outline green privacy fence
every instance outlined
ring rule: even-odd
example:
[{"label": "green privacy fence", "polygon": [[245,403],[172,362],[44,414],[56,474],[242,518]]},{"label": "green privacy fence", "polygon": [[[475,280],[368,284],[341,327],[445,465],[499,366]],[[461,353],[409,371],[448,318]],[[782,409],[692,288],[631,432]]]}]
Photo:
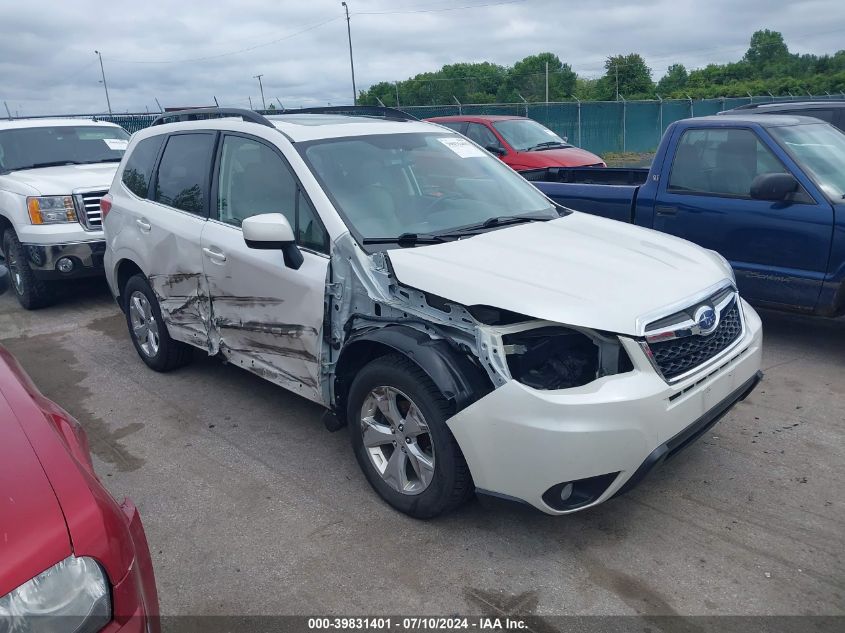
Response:
[{"label": "green privacy fence", "polygon": [[[506,104],[471,104],[432,106],[402,106],[403,110],[419,118],[454,115],[510,115],[527,116],[543,124],[576,145],[598,154],[626,151],[633,152],[647,152],[656,149],[664,130],[673,122],[685,118],[712,115],[721,111],[752,103],[796,100],[789,97],[768,97],[761,97],[639,101],[532,103]],[[836,97],[826,98],[813,101],[826,101]],[[812,100],[804,97],[801,101]]]},{"label": "green privacy fence", "polygon": [[[604,102],[600,101],[541,103],[463,104],[424,106],[402,106],[402,110],[420,119],[438,116],[479,114],[527,116],[543,124],[576,145],[598,154],[623,151],[634,152],[648,152],[656,149],[664,130],[673,122],[685,118],[711,115],[749,103],[780,102],[796,99],[788,97],[756,97],[694,100],[620,101]],[[61,116],[113,122],[132,133],[149,126],[158,115],[148,113],[124,114],[74,114]],[[843,95],[838,97],[812,98],[800,98],[801,101],[845,100]],[[283,114],[282,110],[258,111],[265,114]]]}]

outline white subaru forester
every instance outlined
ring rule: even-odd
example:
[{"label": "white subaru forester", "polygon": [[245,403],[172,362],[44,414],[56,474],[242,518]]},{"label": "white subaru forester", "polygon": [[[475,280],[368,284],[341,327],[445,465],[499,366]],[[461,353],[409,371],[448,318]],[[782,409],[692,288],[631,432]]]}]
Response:
[{"label": "white subaru forester", "polygon": [[654,467],[701,435],[760,381],[761,322],[754,310],[738,296],[730,266],[719,255],[668,235],[560,208],[486,151],[447,128],[414,120],[397,110],[379,109],[322,109],[265,118],[249,111],[207,110],[167,115],[134,136],[102,206],[107,243],[105,266],[110,287],[126,315],[130,336],[144,363],[161,372],[183,365],[195,346],[327,407],[332,425],[348,424],[356,457],[371,486],[392,506],[415,517],[430,517],[457,506],[475,492],[527,503],[549,514],[563,514],[595,505],[631,488]]}]

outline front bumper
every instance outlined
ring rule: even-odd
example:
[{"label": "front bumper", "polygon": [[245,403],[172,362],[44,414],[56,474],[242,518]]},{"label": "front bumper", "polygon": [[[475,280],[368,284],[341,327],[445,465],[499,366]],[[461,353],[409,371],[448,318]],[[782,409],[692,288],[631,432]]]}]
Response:
[{"label": "front bumper", "polygon": [[[719,363],[670,386],[658,375],[633,339],[622,339],[634,366],[633,372],[601,378],[583,387],[554,391],[538,391],[512,380],[447,420],[448,425],[461,448],[479,492],[529,504],[549,514],[564,514],[596,505],[632,487],[667,456],[696,439],[757,384],[762,352],[762,324],[753,309],[743,301],[746,328],[742,337]],[[602,486],[594,497],[575,507],[557,509],[544,500],[544,493],[560,485],[595,478],[590,485]]]},{"label": "front bumper", "polygon": [[[61,244],[22,244],[30,268],[38,279],[51,280],[96,276],[103,274],[103,258],[106,250],[104,240],[77,242]],[[61,258],[69,258],[73,264],[72,269],[68,272],[59,271],[58,263]]]},{"label": "front bumper", "polygon": [[114,584],[112,591],[114,613],[112,621],[103,629],[103,633],[160,633],[160,627],[158,598],[151,558],[145,532],[137,509],[131,499],[125,499],[120,508],[125,518],[135,555],[132,566],[123,578]]}]

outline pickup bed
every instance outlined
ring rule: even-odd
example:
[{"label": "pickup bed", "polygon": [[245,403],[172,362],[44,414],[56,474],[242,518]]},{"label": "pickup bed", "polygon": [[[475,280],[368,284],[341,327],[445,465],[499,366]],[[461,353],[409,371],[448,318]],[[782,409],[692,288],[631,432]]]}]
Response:
[{"label": "pickup bed", "polygon": [[667,128],[650,169],[547,168],[520,173],[558,204],[580,211],[646,227],[681,237],[722,254],[733,266],[741,294],[760,306],[836,317],[845,311],[845,134],[825,123],[807,117],[749,115],[726,117],[706,117],[677,121]]}]

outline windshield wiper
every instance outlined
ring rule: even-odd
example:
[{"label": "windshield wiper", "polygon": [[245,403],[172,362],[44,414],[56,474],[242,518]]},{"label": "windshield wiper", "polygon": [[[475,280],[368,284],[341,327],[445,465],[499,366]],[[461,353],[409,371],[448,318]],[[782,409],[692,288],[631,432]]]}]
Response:
[{"label": "windshield wiper", "polygon": [[491,228],[533,222],[540,222],[555,219],[554,217],[538,216],[494,216],[480,223],[463,227],[455,231],[438,234],[440,238],[459,237],[469,235],[474,235],[481,231]]},{"label": "windshield wiper", "polygon": [[431,235],[411,233],[404,233],[394,237],[379,237],[363,238],[362,243],[366,245],[373,244],[388,244],[395,243],[401,246],[412,246],[420,244],[432,244],[445,242],[447,238],[437,235]]},{"label": "windshield wiper", "polygon": [[525,151],[533,151],[541,149],[546,149],[554,147],[567,147],[568,145],[560,141],[547,141],[545,142],[539,143],[526,149]]},{"label": "windshield wiper", "polygon": [[78,164],[91,164],[100,163],[115,162],[119,162],[123,159],[119,157],[113,157],[111,158],[105,158],[92,161],[86,161],[83,163]]},{"label": "windshield wiper", "polygon": [[64,161],[41,162],[14,168],[14,170],[23,170],[39,168],[43,168],[57,166],[69,165],[73,165],[82,164],[76,161],[68,160]]}]

